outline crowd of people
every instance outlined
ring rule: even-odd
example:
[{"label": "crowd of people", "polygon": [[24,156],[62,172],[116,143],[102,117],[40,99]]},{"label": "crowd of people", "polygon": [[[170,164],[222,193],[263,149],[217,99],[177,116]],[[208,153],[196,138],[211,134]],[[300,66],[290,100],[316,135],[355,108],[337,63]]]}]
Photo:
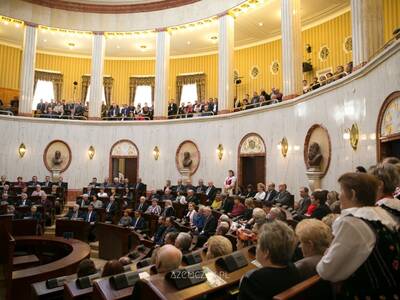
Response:
[{"label": "crowd of people", "polygon": [[[394,299],[399,296],[400,218],[400,159],[387,157],[383,162],[369,168],[358,167],[354,172],[346,173],[338,178],[340,191],[314,190],[311,194],[307,187],[300,187],[298,200],[287,190],[287,185],[281,182],[275,190],[275,184],[258,183],[255,190],[251,185],[238,188],[234,172],[230,170],[220,189],[211,181],[206,184],[201,179],[196,186],[189,180],[178,180],[174,186],[168,179],[162,189],[145,192],[146,188],[139,178],[137,183],[131,184],[125,179],[114,178],[111,182],[107,178],[102,182],[98,182],[94,177],[69,213],[65,216],[71,219],[81,218],[88,222],[95,223],[95,208],[103,208],[108,213],[119,210],[123,213],[116,223],[147,234],[155,246],[150,260],[160,274],[181,267],[182,257],[195,249],[205,248],[207,260],[229,254],[236,249],[256,245],[256,257],[259,267],[245,274],[239,284],[239,299],[271,299],[275,295],[312,276],[318,274],[324,281],[334,285],[337,296],[347,298],[379,298]],[[103,269],[103,276],[124,272],[123,266],[130,258],[124,257],[119,260],[109,261]],[[153,234],[148,233],[144,215],[158,216],[158,225]],[[47,177],[41,185],[34,177],[29,185],[36,186],[35,195],[41,195],[40,186],[53,186]],[[180,221],[175,210],[176,204],[184,205],[186,209]],[[1,179],[2,195],[7,194],[7,181],[4,175]],[[129,193],[133,190],[142,192],[137,201]],[[186,224],[188,231],[181,231],[177,221]],[[87,206],[86,215],[80,215],[79,208]],[[119,208],[116,198],[123,199]]]},{"label": "crowd of people", "polygon": [[353,71],[353,64],[354,63],[350,62],[344,67],[341,65],[337,66],[335,73],[329,72],[324,75],[322,75],[318,78],[319,77],[314,77],[312,82],[308,84],[307,80],[303,80],[303,94],[304,94],[313,90],[315,90],[323,86],[327,85],[348,75],[352,73]]},{"label": "crowd of people", "polygon": [[170,119],[185,118],[189,118],[199,116],[210,116],[218,114],[218,98],[209,98],[208,101],[197,100],[193,102],[195,103],[190,102],[184,103],[186,102],[181,102],[179,108],[174,99],[170,100],[168,106],[168,118]]},{"label": "crowd of people", "polygon": [[70,118],[79,117],[77,118],[84,117],[87,113],[87,107],[79,102],[66,102],[66,100],[62,100],[58,101],[52,100],[49,102],[41,100],[36,107],[35,116],[45,118],[56,118],[65,117]]},{"label": "crowd of people", "polygon": [[271,90],[271,93],[267,93],[263,88],[258,95],[257,91],[253,92],[253,97],[252,95],[251,99],[249,94],[245,94],[245,96],[241,101],[236,98],[234,100],[234,109],[235,111],[246,110],[267,105],[278,103],[282,101],[283,95],[278,88],[273,87]]}]

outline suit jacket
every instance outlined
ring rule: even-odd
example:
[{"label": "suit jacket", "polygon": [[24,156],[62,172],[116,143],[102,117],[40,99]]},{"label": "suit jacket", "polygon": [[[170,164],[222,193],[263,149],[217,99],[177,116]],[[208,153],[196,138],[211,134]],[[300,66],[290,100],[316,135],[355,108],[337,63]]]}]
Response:
[{"label": "suit jacket", "polygon": [[89,217],[89,212],[86,213],[84,217],[84,219],[85,221],[90,223],[92,222],[96,222],[97,220],[97,215],[96,211],[92,211]]},{"label": "suit jacket", "polygon": [[120,114],[119,107],[117,106],[115,107],[110,107],[109,111],[108,112],[108,117],[112,117],[117,116]]},{"label": "suit jacket", "polygon": [[193,202],[197,205],[199,204],[199,200],[197,196],[195,195],[188,197],[187,195],[186,200],[188,202]]},{"label": "suit jacket", "polygon": [[200,186],[197,186],[195,191],[197,192],[195,193],[205,193],[205,191],[206,191],[208,187],[204,185]]},{"label": "suit jacket", "polygon": [[86,201],[85,202],[83,198],[82,198],[78,200],[77,199],[76,204],[80,205],[80,207],[86,207],[90,204],[90,200],[89,199]]},{"label": "suit jacket", "polygon": [[83,218],[85,217],[84,213],[82,213],[79,209],[77,213],[77,214],[73,212],[72,208],[71,210],[69,210],[66,216],[67,218],[71,220],[71,219],[76,218]]},{"label": "suit jacket", "polygon": [[42,182],[41,186],[42,185],[44,187],[50,187],[54,184],[50,181],[48,182]]},{"label": "suit jacket", "polygon": [[166,235],[170,232],[174,232],[178,230],[173,226],[169,226],[168,228],[167,226],[163,233],[161,239],[161,243],[164,244]]},{"label": "suit jacket", "polygon": [[110,202],[106,203],[104,207],[106,211],[106,214],[113,215],[116,213],[118,206],[117,208],[117,204],[118,203],[114,202],[110,205]]},{"label": "suit jacket", "polygon": [[148,206],[146,203],[141,204],[140,202],[136,205],[135,210],[138,211],[145,212],[147,210]]},{"label": "suit jacket", "polygon": [[146,225],[145,221],[143,217],[141,217],[137,219],[135,218],[132,219],[131,226],[135,227],[134,228],[134,229],[141,230],[145,229]]},{"label": "suit jacket", "polygon": [[205,221],[205,223],[202,231],[204,232],[204,235],[209,236],[207,237],[214,235],[216,231],[217,225],[217,221],[213,215],[211,214]]},{"label": "suit jacket", "polygon": [[231,200],[228,196],[223,202],[222,207],[221,205],[221,209],[225,211],[226,212],[231,212],[233,208],[234,202],[232,198]]},{"label": "suit jacket", "polygon": [[175,211],[173,207],[169,207],[165,209],[164,210],[161,215],[161,216],[166,217],[174,216],[175,215]]},{"label": "suit jacket", "polygon": [[278,193],[276,190],[272,190],[271,192],[266,191],[266,196],[265,201],[271,201],[275,198]]},{"label": "suit jacket", "polygon": [[292,199],[291,194],[287,191],[283,191],[285,192],[278,192],[278,194],[274,197],[273,201],[276,203],[281,203],[281,205],[286,205],[290,207],[293,207],[294,203],[292,203]]},{"label": "suit jacket", "polygon": [[302,198],[299,202],[299,208],[297,209],[297,213],[301,215],[304,215],[307,211],[308,207],[311,203],[311,201],[309,197],[304,197],[306,198]]},{"label": "suit jacket", "polygon": [[17,202],[17,206],[28,206],[30,207],[32,204],[30,200],[28,199],[26,199],[25,204],[26,205],[23,205],[23,203],[22,199],[19,199]]},{"label": "suit jacket", "polygon": [[177,114],[177,109],[178,111],[177,104],[175,103],[171,103],[173,104],[169,104],[168,107],[168,115],[173,115]]},{"label": "suit jacket", "polygon": [[136,183],[135,187],[137,194],[138,195],[142,195],[146,192],[146,188],[145,184],[141,183]]},{"label": "suit jacket", "polygon": [[36,220],[40,222],[42,220],[42,216],[40,212],[37,212],[33,214],[30,212],[28,212],[28,213],[24,215],[24,219],[32,219]]},{"label": "suit jacket", "polygon": [[206,188],[205,193],[209,201],[213,201],[214,200],[217,193],[217,188],[216,190],[215,186],[212,186],[210,190],[209,190],[207,186],[207,190]]}]

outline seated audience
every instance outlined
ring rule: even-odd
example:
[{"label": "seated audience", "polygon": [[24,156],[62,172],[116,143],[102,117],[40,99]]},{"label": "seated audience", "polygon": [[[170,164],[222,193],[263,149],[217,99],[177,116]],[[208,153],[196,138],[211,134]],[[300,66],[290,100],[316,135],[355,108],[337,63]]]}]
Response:
[{"label": "seated audience", "polygon": [[252,219],[247,223],[253,227],[251,228],[254,233],[258,234],[259,231],[263,224],[267,222],[267,215],[265,211],[263,209],[259,208],[254,208],[253,212],[252,213]]},{"label": "seated audience", "polygon": [[174,225],[171,217],[166,217],[165,220],[165,229],[163,233],[162,234],[160,244],[161,245],[165,243],[166,235],[171,232],[176,232],[177,230]]},{"label": "seated audience", "polygon": [[76,205],[73,205],[72,209],[69,210],[66,216],[68,219],[72,220],[81,219],[83,215],[83,213],[79,210],[80,206],[78,204],[74,204]]},{"label": "seated audience", "polygon": [[199,238],[201,246],[208,238],[214,234],[215,234],[217,225],[217,221],[213,215],[210,207],[204,207],[204,215],[205,219],[204,226],[200,233]]},{"label": "seated audience", "polygon": [[331,228],[332,229],[333,224],[335,221],[340,215],[341,214],[332,213],[330,214],[329,214],[323,218],[322,219],[321,221]]},{"label": "seated audience", "polygon": [[37,207],[36,205],[32,205],[30,211],[24,217],[24,219],[33,219],[38,221],[38,222],[42,221],[42,217],[41,213],[37,211]]},{"label": "seated audience", "polygon": [[270,183],[269,185],[268,183],[268,188],[266,192],[266,194],[265,201],[270,202],[272,202],[275,197],[276,197],[278,193],[275,189],[275,183]]},{"label": "seated audience", "polygon": [[255,199],[255,200],[259,201],[263,201],[265,198],[266,197],[265,186],[263,183],[258,183],[257,186],[257,192],[254,197]]},{"label": "seated audience", "polygon": [[252,270],[245,274],[241,280],[239,290],[239,299],[271,299],[277,294],[300,282],[300,277],[296,268],[291,262],[295,247],[295,236],[293,230],[287,225],[279,220],[273,222],[264,224],[259,235],[258,240],[256,254],[257,261],[263,266],[261,268]]},{"label": "seated audience", "polygon": [[287,190],[287,185],[283,183],[278,186],[279,193],[278,191],[277,195],[274,197],[273,201],[274,203],[278,203],[282,205],[282,206],[285,205],[289,207],[293,207],[294,205],[293,201],[292,203],[292,198],[290,193]]},{"label": "seated audience", "polygon": [[163,245],[157,252],[155,266],[156,264],[157,273],[162,274],[172,271],[176,269],[181,265],[182,259],[182,253],[179,249],[172,245]]},{"label": "seated audience", "polygon": [[337,192],[335,191],[329,191],[327,195],[327,204],[332,212],[335,213],[340,213],[340,205],[339,196]]},{"label": "seated audience", "polygon": [[87,258],[85,259],[84,259],[79,263],[77,271],[77,278],[85,277],[91,275],[95,274],[98,272],[93,261],[91,259]]},{"label": "seated audience", "polygon": [[87,211],[84,218],[85,221],[94,224],[97,220],[97,214],[95,210],[94,211],[94,206],[93,204],[89,204]]},{"label": "seated audience", "polygon": [[204,206],[200,206],[198,211],[196,215],[194,216],[193,217],[193,224],[198,232],[201,232],[204,226],[206,218],[205,216],[204,209],[205,208]]},{"label": "seated audience", "polygon": [[177,237],[175,241],[175,247],[176,247],[184,254],[190,253],[190,249],[192,241],[192,237],[189,233],[185,232],[180,232]]},{"label": "seated audience", "polygon": [[76,204],[80,205],[80,207],[87,207],[90,203],[89,197],[88,194],[83,194],[81,199],[78,199],[76,202]]},{"label": "seated audience", "polygon": [[227,214],[231,217],[237,217],[243,215],[244,211],[245,211],[245,207],[241,200],[239,196],[234,196],[234,204],[231,212]]},{"label": "seated audience", "polygon": [[371,169],[369,173],[377,178],[379,182],[377,193],[377,199],[376,205],[381,207],[386,210],[390,213],[395,216],[400,220],[400,200],[393,197],[396,189],[400,184],[400,174],[399,170],[396,166],[391,164],[386,163],[384,164],[379,164]]},{"label": "seated audience", "polygon": [[215,198],[211,205],[211,208],[214,209],[218,210],[222,208],[221,207],[223,202],[221,196],[221,194],[217,194],[215,197]]},{"label": "seated audience", "polygon": [[159,215],[161,214],[161,208],[158,204],[158,203],[157,199],[153,198],[151,202],[151,206],[148,207],[145,213]]},{"label": "seated audience", "polygon": [[99,199],[98,198],[96,195],[93,195],[92,198],[92,202],[89,204],[91,204],[95,207],[94,208],[98,209],[103,208],[103,202]]},{"label": "seated audience", "polygon": [[232,248],[232,244],[229,239],[223,236],[219,235],[215,235],[210,237],[207,242],[207,249],[206,258],[209,260],[218,257],[226,255],[231,254],[233,250]]},{"label": "seated audience", "polygon": [[188,204],[188,209],[185,215],[184,216],[184,220],[190,224],[190,226],[194,226],[194,222],[196,218],[197,213],[195,208],[196,208],[194,203],[192,202]]},{"label": "seated audience", "polygon": [[338,179],[340,187],[341,216],[333,223],[333,233],[334,239],[317,266],[317,271],[321,278],[336,283],[341,281],[341,287],[338,294],[347,298],[369,298],[373,299],[382,298],[391,299],[399,297],[400,282],[398,278],[398,261],[400,238],[398,234],[399,222],[388,212],[382,208],[375,206],[377,191],[380,182],[373,176],[363,173],[345,173]]},{"label": "seated audience", "polygon": [[[255,197],[256,193],[253,189],[253,186],[250,184],[248,184],[246,190],[244,191],[243,192],[240,196],[243,196],[245,198],[251,198]],[[262,200],[264,200],[263,198]]]},{"label": "seated audience", "polygon": [[244,206],[245,204],[245,209],[242,217],[240,217],[241,220],[246,222],[250,220],[252,217],[254,207],[255,209],[255,204],[252,198],[246,198],[245,201]]},{"label": "seated audience", "polygon": [[175,201],[183,205],[187,204],[186,197],[184,196],[182,191],[180,189],[177,193],[177,197],[176,197]]},{"label": "seated audience", "polygon": [[295,265],[298,270],[302,280],[304,280],[316,274],[316,266],[329,246],[332,240],[332,233],[330,227],[321,221],[314,219],[305,219],[298,223],[295,229],[296,235],[300,243],[300,247],[304,258],[296,262]]},{"label": "seated audience", "polygon": [[157,245],[161,245],[163,241],[163,235],[166,228],[165,223],[165,218],[163,217],[159,217],[158,220],[158,226],[152,239]]},{"label": "seated audience", "polygon": [[138,210],[134,212],[134,218],[132,219],[131,226],[136,230],[144,230],[146,227],[146,223],[143,217],[142,216],[142,212],[139,210]]},{"label": "seated audience", "polygon": [[21,193],[21,197],[17,202],[17,206],[20,207],[27,206],[31,206],[32,203],[31,202],[28,198],[28,195],[25,193]]},{"label": "seated audience", "polygon": [[164,245],[168,244],[173,245],[175,245],[176,239],[179,233],[180,232],[175,231],[172,231],[168,232],[165,236],[164,241]]},{"label": "seated audience", "polygon": [[124,272],[124,269],[122,263],[117,260],[110,260],[104,265],[103,270],[101,276],[102,277],[110,276],[120,274]]},{"label": "seated audience", "polygon": [[208,184],[206,191],[205,189],[205,194],[209,202],[213,201],[217,193],[217,190],[212,181],[209,181]]},{"label": "seated audience", "polygon": [[172,190],[170,188],[166,188],[164,191],[164,193],[161,199],[161,200],[165,201],[167,200],[174,201],[175,199],[175,198],[172,193]]},{"label": "seated audience", "polygon": [[232,210],[234,205],[234,201],[233,197],[229,196],[226,194],[220,193],[222,194],[220,194],[223,200],[223,202],[221,208],[225,213],[230,213]]},{"label": "seated audience", "polygon": [[199,200],[198,198],[195,194],[193,189],[188,189],[187,191],[187,195],[186,200],[189,204],[189,202],[193,202],[197,205],[199,205]]},{"label": "seated audience", "polygon": [[278,220],[282,221],[286,221],[287,217],[286,218],[286,214],[282,208],[277,207],[273,207],[270,211],[267,216],[267,220],[269,221]]},{"label": "seated audience", "polygon": [[306,187],[301,187],[300,190],[300,199],[295,205],[296,213],[301,216],[302,216],[306,213],[308,208],[311,203],[311,200],[309,196],[309,189]]},{"label": "seated audience", "polygon": [[215,235],[216,234],[217,235],[225,236],[228,233],[230,229],[230,225],[229,223],[225,221],[222,221],[218,224]]},{"label": "seated audience", "polygon": [[115,216],[119,208],[118,209],[118,205],[115,201],[115,198],[112,194],[109,199],[109,202],[105,205],[106,221],[112,221],[114,216]]},{"label": "seated audience", "polygon": [[312,203],[317,206],[311,215],[311,218],[315,218],[320,220],[331,212],[331,211],[327,204],[326,203],[328,191],[325,190],[321,191],[314,191],[312,194]]},{"label": "seated audience", "polygon": [[40,196],[45,192],[41,189],[41,185],[39,184],[37,184],[34,191],[32,192],[31,196],[34,197]]},{"label": "seated audience", "polygon": [[139,203],[136,205],[135,210],[137,211],[141,211],[142,213],[146,212],[147,208],[148,210],[148,205],[146,203],[146,198],[143,196],[142,195],[139,199]]},{"label": "seated audience", "polygon": [[205,193],[207,189],[207,186],[204,185],[204,183],[203,179],[199,179],[198,182],[198,186],[196,188],[196,193],[201,194],[201,193]]},{"label": "seated audience", "polygon": [[166,217],[176,216],[175,215],[175,211],[172,205],[172,201],[170,200],[166,200],[164,203],[164,209],[162,213],[161,212],[161,216]]},{"label": "seated audience", "polygon": [[131,225],[132,221],[132,219],[129,214],[130,212],[130,211],[126,209],[125,211],[124,209],[123,215],[119,221],[118,225],[123,227],[127,227]]},{"label": "seated audience", "polygon": [[106,193],[104,188],[101,188],[97,195],[98,198],[108,198],[108,194]]}]

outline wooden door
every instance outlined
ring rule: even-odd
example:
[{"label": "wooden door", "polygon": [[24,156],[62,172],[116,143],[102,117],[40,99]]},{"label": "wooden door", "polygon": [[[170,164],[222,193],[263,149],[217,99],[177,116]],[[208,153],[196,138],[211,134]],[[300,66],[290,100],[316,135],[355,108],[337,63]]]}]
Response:
[{"label": "wooden door", "polygon": [[265,183],[265,156],[245,156],[241,158],[241,183],[244,188],[249,184],[252,184],[255,189],[257,183]]}]

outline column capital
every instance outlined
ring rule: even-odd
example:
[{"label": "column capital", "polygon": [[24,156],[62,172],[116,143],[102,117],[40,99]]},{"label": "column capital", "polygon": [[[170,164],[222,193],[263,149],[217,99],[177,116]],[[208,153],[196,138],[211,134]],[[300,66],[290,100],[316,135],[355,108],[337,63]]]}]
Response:
[{"label": "column capital", "polygon": [[159,28],[157,28],[156,27],[155,32],[159,33],[157,32],[168,32],[168,27],[163,27]]},{"label": "column capital", "polygon": [[217,14],[217,18],[221,18],[225,16],[232,16],[230,17],[235,18],[235,16],[229,11],[231,10],[226,10],[228,11],[225,11],[221,13]]},{"label": "column capital", "polygon": [[24,25],[27,26],[37,28],[39,25],[36,23],[24,21]]},{"label": "column capital", "polygon": [[92,34],[95,35],[104,35],[104,31],[92,31]]}]

